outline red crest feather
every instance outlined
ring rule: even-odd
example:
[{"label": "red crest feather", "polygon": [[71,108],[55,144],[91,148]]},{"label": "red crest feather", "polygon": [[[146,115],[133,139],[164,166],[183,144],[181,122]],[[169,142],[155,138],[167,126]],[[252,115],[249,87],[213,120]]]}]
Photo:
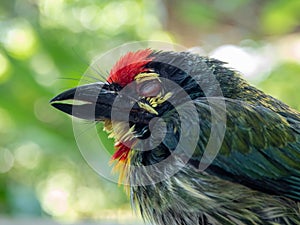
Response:
[{"label": "red crest feather", "polygon": [[153,59],[153,57],[149,57],[150,55],[153,51],[150,49],[143,49],[145,50],[141,50],[134,52],[130,52],[125,55],[119,59],[119,60],[114,66],[111,70],[108,78],[107,81],[111,83],[116,83],[123,87],[133,81],[135,76],[140,73],[147,71],[147,69],[143,67]]}]

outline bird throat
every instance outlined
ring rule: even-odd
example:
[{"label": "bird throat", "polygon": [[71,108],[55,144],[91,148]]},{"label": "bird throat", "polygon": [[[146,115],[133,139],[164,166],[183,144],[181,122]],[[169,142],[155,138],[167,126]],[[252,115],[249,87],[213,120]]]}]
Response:
[{"label": "bird throat", "polygon": [[109,138],[114,138],[115,140],[115,151],[111,158],[111,159],[110,163],[114,165],[113,170],[113,172],[115,172],[119,173],[119,184],[128,184],[128,173],[130,165],[130,158],[131,151],[136,141],[133,135],[134,126],[129,129],[128,128],[128,123],[124,122],[118,122],[114,121],[112,124],[112,121],[108,119],[104,121],[104,132],[105,130],[108,134],[109,132]]}]

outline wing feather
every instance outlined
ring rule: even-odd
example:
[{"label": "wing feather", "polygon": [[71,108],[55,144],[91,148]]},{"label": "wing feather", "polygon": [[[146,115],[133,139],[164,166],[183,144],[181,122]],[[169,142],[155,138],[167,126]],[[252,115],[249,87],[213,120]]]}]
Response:
[{"label": "wing feather", "polygon": [[[278,113],[267,108],[229,99],[224,99],[226,103],[226,113],[227,117],[226,124],[226,133],[220,150],[217,156],[207,170],[210,174],[235,182],[272,194],[284,195],[295,200],[300,200],[300,119],[299,115],[292,112]],[[218,114],[219,107],[208,103],[207,100],[197,100],[195,103],[199,111],[201,132],[206,135],[211,128],[211,110]],[[204,140],[200,138],[197,151],[204,151],[203,146],[205,146]]]}]

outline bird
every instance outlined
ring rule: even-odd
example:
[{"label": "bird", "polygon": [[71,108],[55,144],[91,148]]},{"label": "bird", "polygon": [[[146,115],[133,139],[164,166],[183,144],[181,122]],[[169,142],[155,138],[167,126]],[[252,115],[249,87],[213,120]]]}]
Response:
[{"label": "bird", "polygon": [[[283,225],[300,224],[300,113],[286,104],[251,85],[243,79],[241,73],[231,68],[219,60],[185,51],[166,51],[147,48],[128,52],[119,58],[109,72],[105,80],[82,85],[65,91],[53,98],[50,102],[56,109],[81,119],[94,121],[104,124],[104,128],[115,140],[115,150],[111,158],[116,169],[120,174],[119,182],[125,184],[133,208],[140,213],[145,222],[160,225]],[[80,101],[81,104],[66,102],[69,100]],[[210,142],[211,149],[206,149]]]}]

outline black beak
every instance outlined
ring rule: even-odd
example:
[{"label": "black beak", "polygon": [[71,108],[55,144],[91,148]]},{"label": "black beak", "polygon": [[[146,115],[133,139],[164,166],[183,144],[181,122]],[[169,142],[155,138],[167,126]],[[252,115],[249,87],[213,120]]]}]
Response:
[{"label": "black beak", "polygon": [[[112,86],[114,85],[100,82],[94,83],[80,86],[66,91],[60,94],[53,98],[50,102],[52,106],[68,114],[78,118],[89,120],[97,121],[101,121],[105,119],[111,119],[112,108],[115,107],[114,112],[114,120],[125,121],[130,121],[134,123],[148,123],[154,116],[153,114],[149,113],[142,109],[137,106],[137,104],[132,105],[130,102],[133,99],[126,96],[121,96],[117,93],[121,88]],[[117,97],[119,97],[117,106],[113,106],[114,102]],[[128,108],[131,104],[132,107]]]},{"label": "black beak", "polygon": [[[53,98],[50,102],[52,106],[68,114],[82,119],[91,120],[97,120],[110,119],[111,109],[113,103],[117,95],[116,91],[110,89],[109,85],[101,82],[97,82],[99,83],[94,83],[80,86],[66,91],[60,94]],[[66,100],[73,100],[73,103],[67,103]]]}]

